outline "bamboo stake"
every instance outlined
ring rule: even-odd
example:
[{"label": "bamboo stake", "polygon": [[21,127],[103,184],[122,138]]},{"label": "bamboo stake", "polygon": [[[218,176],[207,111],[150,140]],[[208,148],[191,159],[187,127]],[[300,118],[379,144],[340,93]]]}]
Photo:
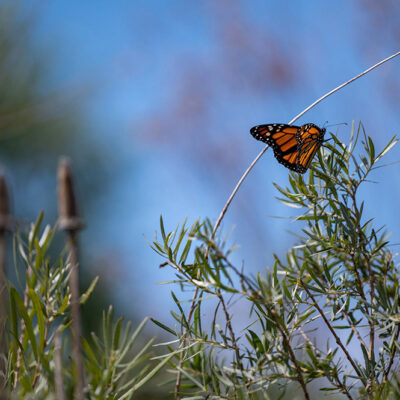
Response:
[{"label": "bamboo stake", "polygon": [[7,349],[6,327],[7,315],[7,282],[6,259],[6,232],[12,230],[12,219],[10,215],[10,210],[8,192],[5,179],[2,173],[0,173],[0,400],[8,400],[8,391],[6,387],[7,359],[8,350]]},{"label": "bamboo stake", "polygon": [[63,385],[63,378],[62,374],[63,368],[62,362],[61,345],[60,331],[57,331],[55,335],[54,341],[54,345],[55,377],[55,384],[56,390],[57,400],[65,400],[65,395]]},{"label": "bamboo stake", "polygon": [[78,215],[76,200],[73,187],[71,170],[68,158],[61,158],[59,162],[58,173],[59,218],[59,229],[63,230],[67,232],[70,250],[70,255],[71,269],[69,281],[71,296],[71,326],[72,336],[73,356],[75,364],[76,381],[75,396],[75,400],[84,400],[84,372],[81,342],[82,331],[81,327],[80,312],[79,272],[78,245],[77,237],[79,231],[84,226]]},{"label": "bamboo stake", "polygon": [[8,192],[6,182],[3,174],[0,172],[0,400],[4,400],[8,399],[8,392],[6,388],[6,380],[7,352],[8,354],[6,337],[7,303],[7,282],[6,259],[6,231],[12,231],[13,225],[12,219],[10,215],[10,209]]}]

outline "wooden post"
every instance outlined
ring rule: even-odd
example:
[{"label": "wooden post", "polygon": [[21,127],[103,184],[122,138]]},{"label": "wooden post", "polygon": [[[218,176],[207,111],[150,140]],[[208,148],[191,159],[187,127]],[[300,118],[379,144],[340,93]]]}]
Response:
[{"label": "wooden post", "polygon": [[80,309],[79,271],[78,247],[77,236],[79,231],[83,226],[82,220],[79,218],[74,190],[72,180],[71,170],[69,160],[65,158],[61,158],[59,162],[58,173],[59,220],[59,228],[67,232],[69,241],[71,270],[69,281],[69,285],[71,294],[71,323],[73,354],[75,365],[76,380],[75,395],[75,400],[84,400],[84,369],[81,342],[82,328],[81,330]]},{"label": "wooden post", "polygon": [[54,358],[55,364],[54,368],[55,382],[57,400],[65,400],[65,395],[63,385],[63,373],[62,375],[63,369],[62,360],[60,331],[58,329],[55,334],[54,341]]},{"label": "wooden post", "polygon": [[7,364],[6,362],[8,353],[6,333],[7,309],[7,282],[6,259],[6,232],[12,230],[12,220],[10,212],[8,192],[5,179],[2,173],[0,173],[0,400],[4,400],[8,399],[8,391],[5,385],[6,368]]}]

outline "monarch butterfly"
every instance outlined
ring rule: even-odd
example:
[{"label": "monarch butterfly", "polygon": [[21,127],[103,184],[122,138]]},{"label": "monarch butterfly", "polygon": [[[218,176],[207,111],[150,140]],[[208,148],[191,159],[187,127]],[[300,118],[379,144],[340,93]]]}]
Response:
[{"label": "monarch butterfly", "polygon": [[251,128],[250,132],[255,139],[262,141],[266,143],[273,148],[274,154],[279,163],[292,170],[299,173],[305,173],[309,167],[314,156],[324,141],[324,137],[326,130],[325,128],[320,128],[314,124],[310,123],[300,126],[296,126],[284,124],[273,124],[259,125]]}]

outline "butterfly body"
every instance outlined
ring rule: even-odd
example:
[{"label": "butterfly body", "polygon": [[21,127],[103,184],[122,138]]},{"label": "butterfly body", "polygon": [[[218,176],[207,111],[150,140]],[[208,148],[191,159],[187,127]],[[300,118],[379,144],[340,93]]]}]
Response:
[{"label": "butterfly body", "polygon": [[324,141],[324,137],[326,130],[325,128],[319,128],[316,124],[309,123],[301,126],[296,126],[284,124],[269,124],[254,126],[250,131],[253,137],[258,140],[263,141],[273,148],[274,154],[279,163],[292,170],[299,173],[305,173],[309,167],[314,156]]}]

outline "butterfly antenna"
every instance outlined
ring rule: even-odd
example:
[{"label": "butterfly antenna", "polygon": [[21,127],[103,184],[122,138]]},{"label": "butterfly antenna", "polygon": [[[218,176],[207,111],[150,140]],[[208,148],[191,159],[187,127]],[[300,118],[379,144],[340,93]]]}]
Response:
[{"label": "butterfly antenna", "polygon": [[348,125],[346,122],[338,123],[337,124],[325,125],[328,121],[326,121],[324,125],[324,128],[326,128],[334,126],[344,125]]}]

